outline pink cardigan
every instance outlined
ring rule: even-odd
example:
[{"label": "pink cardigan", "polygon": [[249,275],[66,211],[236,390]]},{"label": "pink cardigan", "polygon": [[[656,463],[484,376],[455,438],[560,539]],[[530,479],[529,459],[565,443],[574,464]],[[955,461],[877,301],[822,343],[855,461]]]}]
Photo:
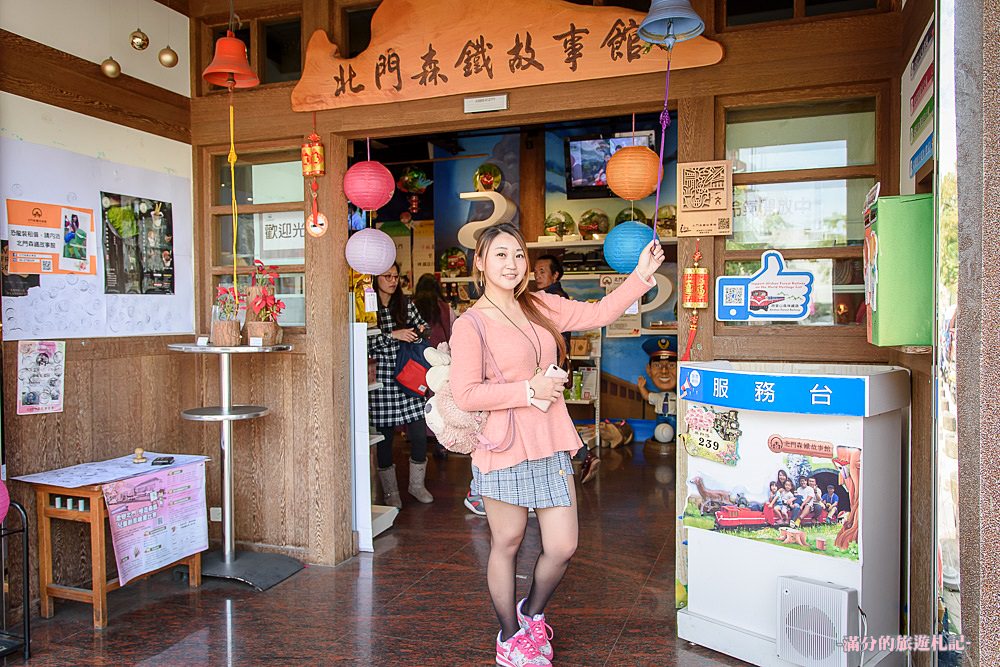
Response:
[{"label": "pink cardigan", "polygon": [[[514,466],[523,461],[544,459],[559,451],[576,451],[582,444],[561,396],[545,413],[530,405],[526,386],[535,369],[535,336],[528,330],[521,330],[530,337],[531,343],[509,323],[481,315],[487,346],[492,353],[506,382],[498,384],[488,362],[483,368],[481,340],[468,316],[464,315],[455,322],[450,342],[452,357],[450,383],[456,406],[467,411],[491,411],[482,433],[493,443],[505,442],[508,422],[506,408],[514,408],[515,436],[513,444],[507,451],[498,453],[478,448],[472,455],[473,464],[483,473]],[[645,283],[634,271],[625,282],[598,303],[580,302],[541,292],[533,293],[543,303],[542,312],[552,319],[560,331],[577,331],[606,326],[615,320],[635,301],[648,291],[656,282]],[[556,361],[557,347],[552,335],[541,326],[532,325],[542,346],[540,366],[543,370]]]}]

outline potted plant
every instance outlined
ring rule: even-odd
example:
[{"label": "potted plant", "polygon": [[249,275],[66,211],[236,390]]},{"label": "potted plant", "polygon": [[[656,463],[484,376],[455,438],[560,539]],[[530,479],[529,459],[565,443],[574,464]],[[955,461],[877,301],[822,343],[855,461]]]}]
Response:
[{"label": "potted plant", "polygon": [[240,346],[240,324],[237,318],[240,307],[239,295],[235,287],[218,286],[217,291],[216,303],[213,309],[213,317],[211,326],[210,341],[213,346]]},{"label": "potted plant", "polygon": [[278,275],[276,266],[266,266],[258,259],[254,259],[255,273],[251,275],[251,285],[248,297],[248,305],[246,321],[246,331],[247,339],[257,337],[261,338],[263,346],[270,346],[280,343],[282,339],[282,330],[277,321],[280,314],[285,307],[284,303],[275,296],[275,283]]}]

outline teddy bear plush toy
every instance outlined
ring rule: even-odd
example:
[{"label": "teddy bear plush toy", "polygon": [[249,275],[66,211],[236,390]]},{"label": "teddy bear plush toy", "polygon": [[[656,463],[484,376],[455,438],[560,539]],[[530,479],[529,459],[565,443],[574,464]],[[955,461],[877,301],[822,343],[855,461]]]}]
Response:
[{"label": "teddy bear plush toy", "polygon": [[427,425],[434,433],[441,444],[447,449],[457,453],[470,454],[479,444],[478,434],[482,427],[483,417],[482,413],[469,413],[459,408],[455,403],[451,392],[449,380],[451,359],[449,346],[445,341],[436,348],[427,348],[424,353],[425,360],[432,366],[427,372],[427,384],[434,393],[425,406],[425,420]]}]

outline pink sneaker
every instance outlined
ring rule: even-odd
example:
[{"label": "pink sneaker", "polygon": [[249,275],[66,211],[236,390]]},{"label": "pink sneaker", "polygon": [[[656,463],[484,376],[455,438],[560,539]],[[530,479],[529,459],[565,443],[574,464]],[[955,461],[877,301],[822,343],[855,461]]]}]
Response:
[{"label": "pink sneaker", "polygon": [[551,627],[546,623],[544,614],[539,614],[532,617],[525,616],[522,612],[522,606],[526,601],[526,597],[518,603],[516,608],[518,621],[521,627],[544,658],[550,661],[554,658],[554,651],[550,641],[554,637],[554,633]]},{"label": "pink sneaker", "polygon": [[496,664],[505,667],[525,667],[534,666],[539,667],[550,666],[552,663],[540,653],[523,628],[505,642],[501,641],[502,631],[498,633],[496,645]]}]

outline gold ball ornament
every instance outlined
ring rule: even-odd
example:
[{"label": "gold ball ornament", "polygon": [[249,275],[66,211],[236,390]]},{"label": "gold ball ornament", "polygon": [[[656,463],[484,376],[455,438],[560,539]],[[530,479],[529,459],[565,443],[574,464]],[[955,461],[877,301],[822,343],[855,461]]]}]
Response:
[{"label": "gold ball ornament", "polygon": [[633,201],[645,198],[655,191],[659,175],[660,164],[658,155],[646,146],[627,146],[618,150],[607,163],[606,173],[608,186],[616,195],[626,200]]},{"label": "gold ball ornament", "polygon": [[158,58],[161,65],[167,68],[172,68],[177,65],[179,58],[177,53],[169,45],[159,51]]},{"label": "gold ball ornament", "polygon": [[149,45],[149,37],[140,29],[138,28],[130,34],[130,44],[133,49],[140,51],[145,50]]},{"label": "gold ball ornament", "polygon": [[121,66],[113,57],[109,57],[101,63],[101,69],[103,74],[109,78],[117,78],[121,73]]}]

